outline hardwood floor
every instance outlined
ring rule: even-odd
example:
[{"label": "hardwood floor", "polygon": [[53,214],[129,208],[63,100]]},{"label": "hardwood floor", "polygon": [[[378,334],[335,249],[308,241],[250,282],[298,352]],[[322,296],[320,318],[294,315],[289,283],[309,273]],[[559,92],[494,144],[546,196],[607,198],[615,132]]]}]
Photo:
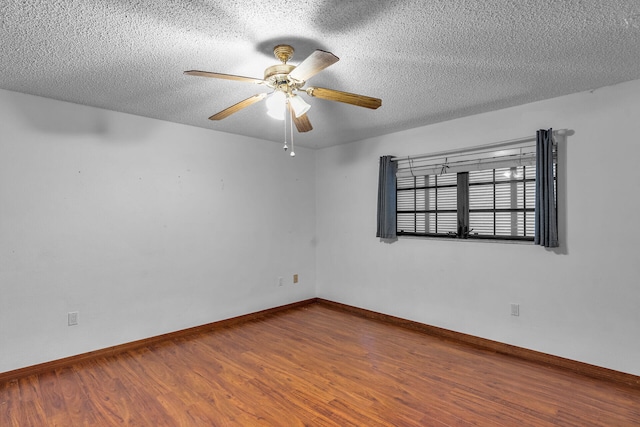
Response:
[{"label": "hardwood floor", "polygon": [[319,304],[312,304],[213,331],[175,339],[115,355],[82,362],[66,367],[0,384],[0,426],[102,426],[125,425],[148,426],[568,426],[640,426],[640,389],[603,381],[493,353],[392,325],[360,317]]}]

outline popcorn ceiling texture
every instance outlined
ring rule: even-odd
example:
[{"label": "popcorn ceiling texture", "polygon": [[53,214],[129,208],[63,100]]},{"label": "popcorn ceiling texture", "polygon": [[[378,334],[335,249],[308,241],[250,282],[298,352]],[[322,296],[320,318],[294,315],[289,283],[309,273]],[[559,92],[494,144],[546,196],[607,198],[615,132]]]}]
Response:
[{"label": "popcorn ceiling texture", "polygon": [[271,55],[274,44],[289,43],[297,50],[291,62],[296,65],[316,48],[332,51],[341,60],[309,80],[307,84],[382,98],[383,106],[376,111],[309,97],[305,98],[312,106],[308,114],[315,130],[294,136],[298,145],[321,148],[383,134],[640,78],[640,3],[636,0],[599,1],[513,0],[392,1],[284,0],[278,2],[146,0],[11,0],[0,2],[0,88],[61,100],[279,142],[283,139],[282,123],[267,117],[263,101],[218,122],[206,120],[209,116],[267,88],[250,84],[182,75],[184,70],[195,69],[262,78],[264,69],[279,62]]}]

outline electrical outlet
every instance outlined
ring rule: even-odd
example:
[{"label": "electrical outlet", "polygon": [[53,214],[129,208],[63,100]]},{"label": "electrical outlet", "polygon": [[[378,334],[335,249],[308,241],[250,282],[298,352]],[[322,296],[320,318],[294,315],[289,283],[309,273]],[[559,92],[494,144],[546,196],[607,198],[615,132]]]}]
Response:
[{"label": "electrical outlet", "polygon": [[519,316],[519,304],[511,303],[511,315],[514,316]]},{"label": "electrical outlet", "polygon": [[78,325],[79,321],[79,313],[77,312],[68,312],[68,326],[71,326]]},{"label": "electrical outlet", "polygon": [[283,286],[283,277],[278,277],[277,281],[277,285],[279,286]]},{"label": "electrical outlet", "polygon": [[296,284],[297,284],[299,280],[298,278],[298,274],[294,274],[293,277],[293,283]]}]

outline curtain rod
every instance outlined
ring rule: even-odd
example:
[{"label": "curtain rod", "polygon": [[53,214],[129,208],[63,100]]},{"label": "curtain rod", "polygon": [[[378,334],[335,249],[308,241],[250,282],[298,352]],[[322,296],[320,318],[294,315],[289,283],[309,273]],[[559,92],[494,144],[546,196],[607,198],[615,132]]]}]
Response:
[{"label": "curtain rod", "polygon": [[[510,140],[491,143],[482,145],[438,152],[418,155],[398,157],[392,157],[391,161],[397,161],[421,159],[421,158],[438,157],[463,153],[488,148],[496,148],[502,146],[528,142],[536,140],[536,135],[519,138]],[[567,129],[560,129],[552,131],[553,136],[562,136],[567,135]]]}]

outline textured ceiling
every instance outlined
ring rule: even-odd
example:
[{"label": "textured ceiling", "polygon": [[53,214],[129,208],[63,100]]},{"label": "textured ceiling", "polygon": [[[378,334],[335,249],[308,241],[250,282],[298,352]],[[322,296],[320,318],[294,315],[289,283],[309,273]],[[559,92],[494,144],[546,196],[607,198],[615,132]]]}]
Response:
[{"label": "textured ceiling", "polygon": [[297,65],[317,47],[334,53],[341,60],[310,79],[308,84],[382,98],[382,107],[376,111],[306,96],[313,131],[294,135],[297,145],[320,148],[464,116],[586,90],[640,78],[640,2],[636,0],[478,0],[354,1],[322,0],[263,2],[240,0],[217,1],[201,0],[6,0],[0,3],[0,88],[169,121],[281,142],[283,138],[283,124],[266,116],[264,102],[249,107],[219,122],[206,119],[211,115],[267,88],[247,83],[182,75],[184,70],[194,69],[262,78],[265,67],[279,63],[271,54],[274,44],[289,43],[297,50],[290,64]]}]

